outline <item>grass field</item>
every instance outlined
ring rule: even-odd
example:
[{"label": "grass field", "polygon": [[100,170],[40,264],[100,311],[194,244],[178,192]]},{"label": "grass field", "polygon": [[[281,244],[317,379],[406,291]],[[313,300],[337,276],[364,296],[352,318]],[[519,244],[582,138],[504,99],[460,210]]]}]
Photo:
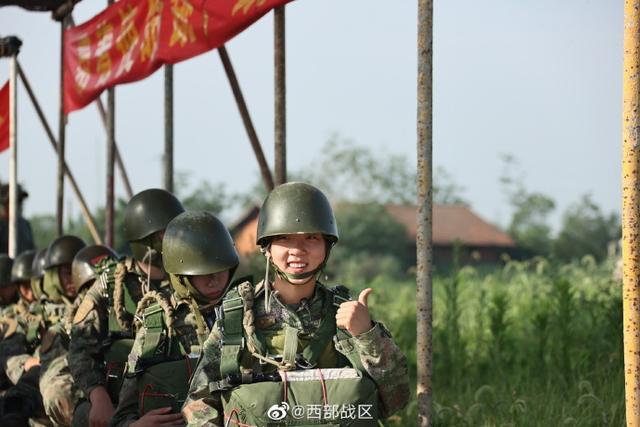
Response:
[{"label": "grass field", "polygon": [[[434,328],[433,337],[434,359],[434,426],[624,426],[624,388],[623,367],[621,283],[613,279],[611,263],[598,264],[588,256],[581,261],[566,265],[554,265],[543,258],[521,263],[512,261],[494,271],[481,273],[471,268],[462,268],[449,276],[434,278]],[[416,355],[415,282],[378,277],[370,283],[345,283],[355,291],[368,286],[376,289],[369,299],[375,317],[387,325],[409,360],[412,388],[415,394]],[[387,421],[388,425],[415,425],[416,405],[413,399],[404,411]]]}]

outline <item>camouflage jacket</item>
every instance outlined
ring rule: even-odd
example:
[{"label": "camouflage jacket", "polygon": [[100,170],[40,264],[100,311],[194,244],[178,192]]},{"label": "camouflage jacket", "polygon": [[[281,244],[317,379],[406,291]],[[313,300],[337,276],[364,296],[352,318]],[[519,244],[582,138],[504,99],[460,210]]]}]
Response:
[{"label": "camouflage jacket", "polygon": [[[373,328],[349,340],[359,355],[363,367],[377,386],[381,402],[382,417],[387,417],[400,409],[409,401],[408,369],[406,359],[382,323],[375,322]],[[188,396],[182,411],[189,426],[223,426],[222,406],[220,392],[210,393],[209,388],[210,383],[220,380],[220,367],[221,355],[220,340],[222,336],[219,323],[217,321],[204,344],[202,354],[191,382]],[[291,326],[301,331],[300,339],[314,335],[328,310],[327,303],[327,288],[318,283],[313,297],[309,300],[303,299],[299,305],[288,305],[281,302],[276,294],[272,294],[269,313],[265,312],[264,293],[257,293],[254,305],[255,327],[260,330],[278,330]],[[254,364],[254,372],[261,370],[261,366],[257,360]]]},{"label": "camouflage jacket", "polygon": [[[135,304],[139,301],[143,294],[144,273],[140,270],[133,259],[127,258],[120,261],[116,265],[106,269],[87,292],[74,318],[70,333],[71,337],[67,359],[75,382],[88,397],[92,389],[106,384],[106,370],[104,358],[105,351],[114,340],[121,338],[134,338],[132,310],[125,309],[123,304],[118,309],[116,290],[111,284],[111,278],[119,276],[122,283]],[[168,281],[151,281],[150,288],[155,289],[167,285]],[[120,330],[116,331],[109,327],[116,321]]]},{"label": "camouflage jacket", "polygon": [[[124,382],[120,391],[119,402],[115,413],[110,423],[110,427],[119,427],[126,426],[140,418],[139,397],[139,386],[138,382],[142,380],[142,374],[146,366],[150,364],[162,363],[166,353],[160,350],[167,347],[166,338],[159,343],[154,354],[147,358],[142,357],[144,344],[147,332],[146,327],[138,327],[135,341],[128,359],[127,370]],[[213,310],[203,313],[201,318],[205,321],[197,322],[195,311],[197,306],[189,300],[176,300],[173,294],[165,300],[172,317],[171,328],[177,338],[180,355],[189,354],[196,359],[200,354],[202,345],[209,333],[210,327],[215,319]],[[141,302],[138,307],[138,314],[142,312]]]}]

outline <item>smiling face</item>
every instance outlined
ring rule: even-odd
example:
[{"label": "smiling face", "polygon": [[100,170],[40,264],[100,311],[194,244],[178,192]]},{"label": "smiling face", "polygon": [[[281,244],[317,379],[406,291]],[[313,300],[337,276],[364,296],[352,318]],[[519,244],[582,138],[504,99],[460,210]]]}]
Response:
[{"label": "smiling face", "polygon": [[[316,270],[325,260],[326,250],[326,244],[323,235],[319,233],[312,234],[292,234],[277,236],[272,239],[269,250],[273,263],[278,269],[287,274],[298,275]],[[293,284],[304,284],[308,282],[309,278],[294,279],[289,277],[288,281]]]},{"label": "smiling face", "polygon": [[197,275],[189,276],[189,280],[201,295],[210,302],[214,303],[221,299],[224,295],[227,283],[229,282],[230,272],[228,269],[220,272],[206,275]]}]

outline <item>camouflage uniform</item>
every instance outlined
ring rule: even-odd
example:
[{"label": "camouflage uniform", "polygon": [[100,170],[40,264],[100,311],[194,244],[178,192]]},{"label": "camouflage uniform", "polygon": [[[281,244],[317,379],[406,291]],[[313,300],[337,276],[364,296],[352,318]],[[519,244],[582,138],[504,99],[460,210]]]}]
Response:
[{"label": "camouflage uniform", "polygon": [[[403,407],[409,399],[408,370],[405,357],[393,341],[390,334],[381,323],[375,322],[373,328],[349,340],[355,349],[366,372],[376,384],[379,392],[382,417],[387,417]],[[224,426],[220,392],[209,393],[210,383],[220,380],[220,364],[221,360],[220,341],[222,337],[217,321],[211,333],[205,342],[202,355],[191,382],[188,398],[183,407],[183,414],[190,426]],[[270,296],[270,312],[265,312],[264,293],[259,291],[260,285],[256,290],[256,300],[254,306],[255,326],[257,330],[280,330],[290,327],[298,329],[300,342],[314,336],[328,310],[328,289],[318,282],[313,298],[309,300],[303,300],[299,305],[286,305],[279,300],[277,294]],[[321,367],[344,367],[349,365],[338,349],[331,346],[332,356],[326,359],[336,361],[337,366],[318,366]],[[253,373],[260,373],[271,365],[261,365],[257,359],[253,359]]]},{"label": "camouflage uniform", "polygon": [[71,328],[75,315],[86,293],[100,273],[116,262],[117,255],[110,249],[101,245],[92,245],[84,248],[77,253],[72,262],[72,278],[74,286],[78,293],[73,305],[67,308],[63,320],[48,329],[44,336],[40,352],[41,372],[39,384],[43,399],[45,411],[55,425],[62,425],[67,426],[71,424],[75,407],[83,396],[81,391],[73,380],[67,360]]},{"label": "camouflage uniform", "polygon": [[41,366],[40,371],[39,387],[43,400],[44,410],[56,426],[70,424],[75,406],[82,397],[82,392],[75,384],[71,375],[67,359],[68,350],[72,320],[83,298],[83,294],[79,294],[73,305],[68,308],[62,321],[50,327],[45,334],[39,352]]},{"label": "camouflage uniform", "polygon": [[[209,333],[209,325],[213,324],[214,318],[214,313],[212,309],[208,313],[196,314],[196,305],[191,301],[185,299],[177,300],[172,294],[167,302],[173,312],[172,328],[176,335],[180,346],[187,353],[181,356],[191,356],[195,368],[195,360],[199,355],[204,341]],[[146,328],[142,327],[138,329],[133,347],[128,359],[126,375],[120,392],[118,406],[110,424],[111,427],[121,427],[126,426],[140,418],[142,410],[139,405],[140,399],[140,386],[139,382],[146,366],[145,361],[142,357],[144,344],[147,332]],[[158,344],[158,348],[163,348],[167,344],[166,339]],[[201,316],[201,322],[197,321],[196,316]]]},{"label": "camouflage uniform", "polygon": [[[69,350],[67,357],[73,380],[88,399],[94,387],[103,386],[107,387],[107,367],[105,363],[105,353],[111,344],[120,339],[134,339],[133,322],[133,316],[136,304],[143,297],[143,284],[146,280],[146,276],[139,268],[135,260],[127,257],[116,265],[115,272],[106,270],[87,292],[73,320]],[[114,295],[116,289],[110,285],[111,281],[109,275],[120,277],[124,288],[131,301],[119,295]],[[168,282],[151,280],[149,289],[158,289],[167,286]],[[86,417],[89,409],[85,403],[83,408],[75,413],[80,417]],[[118,303],[118,299],[126,299],[123,303]]]}]

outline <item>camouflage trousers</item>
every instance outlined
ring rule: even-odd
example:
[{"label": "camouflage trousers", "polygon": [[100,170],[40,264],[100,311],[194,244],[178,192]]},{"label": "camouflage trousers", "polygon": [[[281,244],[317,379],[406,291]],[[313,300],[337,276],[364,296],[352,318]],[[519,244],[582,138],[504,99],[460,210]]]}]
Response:
[{"label": "camouflage trousers", "polygon": [[39,385],[45,411],[55,426],[71,426],[74,412],[76,406],[84,395],[74,382],[70,372],[65,354],[58,357],[51,362],[47,367],[46,371],[41,374]]}]

